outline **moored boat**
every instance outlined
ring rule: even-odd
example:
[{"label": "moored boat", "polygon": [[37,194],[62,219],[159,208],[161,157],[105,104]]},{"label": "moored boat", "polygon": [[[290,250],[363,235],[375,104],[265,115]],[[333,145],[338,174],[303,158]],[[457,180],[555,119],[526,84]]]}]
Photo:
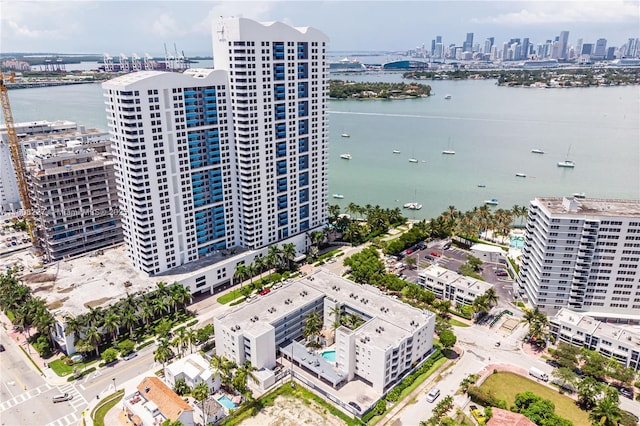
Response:
[{"label": "moored boat", "polygon": [[399,150],[393,150],[393,154],[399,154],[402,152]]},{"label": "moored boat", "polygon": [[339,193],[337,193],[332,195],[333,197],[334,198],[339,199],[343,199],[344,197],[345,196]]},{"label": "moored boat", "polygon": [[410,158],[408,161],[412,163],[418,163],[418,160],[414,158]]},{"label": "moored boat", "polygon": [[493,198],[489,200],[485,200],[484,203],[487,205],[498,205],[498,200],[497,198]]},{"label": "moored boat", "polygon": [[579,193],[574,193],[572,194],[574,198],[577,198],[582,199],[586,198],[586,194],[583,192],[577,192]]},{"label": "moored boat", "polygon": [[347,153],[345,153],[340,155],[340,158],[349,160],[353,158],[352,157],[351,154]]},{"label": "moored boat", "polygon": [[521,177],[525,178],[526,176],[526,174],[522,173],[516,173],[515,176],[517,177]]},{"label": "moored boat", "polygon": [[412,210],[418,210],[422,208],[422,205],[418,203],[414,202],[408,202],[410,203],[405,203],[403,206],[404,208]]},{"label": "moored boat", "polygon": [[480,188],[485,188],[486,186],[486,184],[478,184],[477,186]]},{"label": "moored boat", "polygon": [[444,96],[445,97],[443,98],[448,100],[452,98],[452,95],[448,94]]},{"label": "moored boat", "polygon": [[345,138],[349,138],[350,136],[350,135],[346,133],[343,133],[342,132],[341,137]]},{"label": "moored boat", "polygon": [[455,151],[453,150],[444,150],[443,149],[442,154],[449,155],[455,155]]},{"label": "moored boat", "polygon": [[532,148],[531,153],[538,154],[544,154],[544,151],[541,149],[533,149]]},{"label": "moored boat", "polygon": [[569,168],[573,168],[575,167],[575,163],[573,161],[569,160],[565,160],[565,161],[558,162],[557,165],[559,167]]}]

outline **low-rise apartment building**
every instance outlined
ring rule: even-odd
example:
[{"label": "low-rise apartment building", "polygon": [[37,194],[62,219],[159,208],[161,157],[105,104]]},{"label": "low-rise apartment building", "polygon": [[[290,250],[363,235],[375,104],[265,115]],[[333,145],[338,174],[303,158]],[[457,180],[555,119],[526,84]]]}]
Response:
[{"label": "low-rise apartment building", "polygon": [[447,269],[437,265],[431,265],[420,272],[419,277],[418,284],[430,291],[434,293],[436,297],[442,300],[448,300],[457,305],[472,305],[474,300],[481,295],[494,286],[492,284],[469,277],[461,275],[456,272]]},{"label": "low-rise apartment building", "polygon": [[174,389],[176,381],[182,379],[192,389],[202,382],[206,383],[211,393],[220,389],[221,384],[219,374],[214,374],[214,371],[210,368],[209,364],[200,353],[192,353],[172,363],[165,366],[164,370],[165,380]]},{"label": "low-rise apartment building", "polygon": [[[416,366],[432,352],[435,321],[433,313],[412,307],[389,297],[374,287],[358,284],[320,269],[311,275],[287,285],[233,311],[216,318],[214,323],[217,353],[239,364],[249,360],[255,368],[272,370],[276,365],[276,356],[281,355],[293,359],[296,364],[315,374],[323,381],[335,387],[353,379],[357,376],[367,383],[377,392],[382,393],[390,388],[405,373]],[[302,336],[307,316],[315,311],[322,317],[325,330],[335,328],[335,360],[309,353],[297,342]],[[353,319],[351,323],[340,319]]]},{"label": "low-rise apartment building", "polygon": [[578,312],[563,308],[554,316],[550,318],[550,335],[556,338],[556,342],[564,342],[597,351],[607,357],[612,357],[619,361],[624,367],[630,367],[636,370],[640,370],[640,334],[629,329],[602,322]]}]

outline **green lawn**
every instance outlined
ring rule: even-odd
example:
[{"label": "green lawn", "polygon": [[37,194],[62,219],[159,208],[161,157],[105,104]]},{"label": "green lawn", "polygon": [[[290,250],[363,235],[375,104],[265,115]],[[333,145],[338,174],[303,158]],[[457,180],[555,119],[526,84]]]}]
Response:
[{"label": "green lawn", "polygon": [[490,375],[487,379],[480,387],[483,390],[492,391],[497,398],[507,401],[507,406],[509,407],[514,404],[515,394],[530,391],[543,398],[551,400],[555,405],[555,413],[560,416],[572,421],[575,426],[591,424],[586,411],[581,410],[571,398],[560,394],[555,390],[539,384],[522,376],[511,373],[501,372]]},{"label": "green lawn", "polygon": [[238,298],[243,297],[242,293],[239,289],[235,289],[225,294],[219,297],[218,296],[217,302],[221,304],[226,304]]},{"label": "green lawn", "polygon": [[99,360],[93,360],[89,362],[85,363],[82,362],[76,363],[70,366],[68,365],[61,358],[50,362],[49,365],[54,371],[57,375],[61,377],[66,376],[73,373],[74,369],[81,371],[91,364],[96,362]]},{"label": "green lawn", "polygon": [[450,318],[450,323],[452,326],[461,327],[469,327],[469,324],[459,321],[453,318]]},{"label": "green lawn", "polygon": [[107,412],[117,404],[123,398],[124,394],[124,390],[120,390],[115,393],[109,396],[102,400],[92,413],[92,415],[94,426],[105,426],[104,422],[104,418]]}]

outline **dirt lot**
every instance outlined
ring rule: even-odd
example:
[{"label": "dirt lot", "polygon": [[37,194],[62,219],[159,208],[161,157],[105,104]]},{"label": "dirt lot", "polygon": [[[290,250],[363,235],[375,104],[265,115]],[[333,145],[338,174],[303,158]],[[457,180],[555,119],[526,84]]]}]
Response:
[{"label": "dirt lot", "polygon": [[323,408],[311,401],[307,404],[297,398],[279,396],[274,401],[273,406],[269,406],[262,409],[258,415],[242,422],[241,425],[248,426],[276,426],[295,426],[299,425],[322,426],[342,426],[344,423],[339,419],[329,413]]}]

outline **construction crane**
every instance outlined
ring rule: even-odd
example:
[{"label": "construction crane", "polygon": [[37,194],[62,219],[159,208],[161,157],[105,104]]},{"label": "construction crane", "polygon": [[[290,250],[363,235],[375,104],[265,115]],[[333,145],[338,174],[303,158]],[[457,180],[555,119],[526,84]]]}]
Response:
[{"label": "construction crane", "polygon": [[0,72],[0,99],[5,123],[7,132],[11,155],[17,179],[18,186],[25,218],[29,235],[34,246],[37,247],[38,243],[35,232],[35,227],[30,196],[26,176],[26,168],[16,131],[8,95],[8,90],[5,78],[8,78],[10,83],[14,83],[14,74],[6,76]]}]

